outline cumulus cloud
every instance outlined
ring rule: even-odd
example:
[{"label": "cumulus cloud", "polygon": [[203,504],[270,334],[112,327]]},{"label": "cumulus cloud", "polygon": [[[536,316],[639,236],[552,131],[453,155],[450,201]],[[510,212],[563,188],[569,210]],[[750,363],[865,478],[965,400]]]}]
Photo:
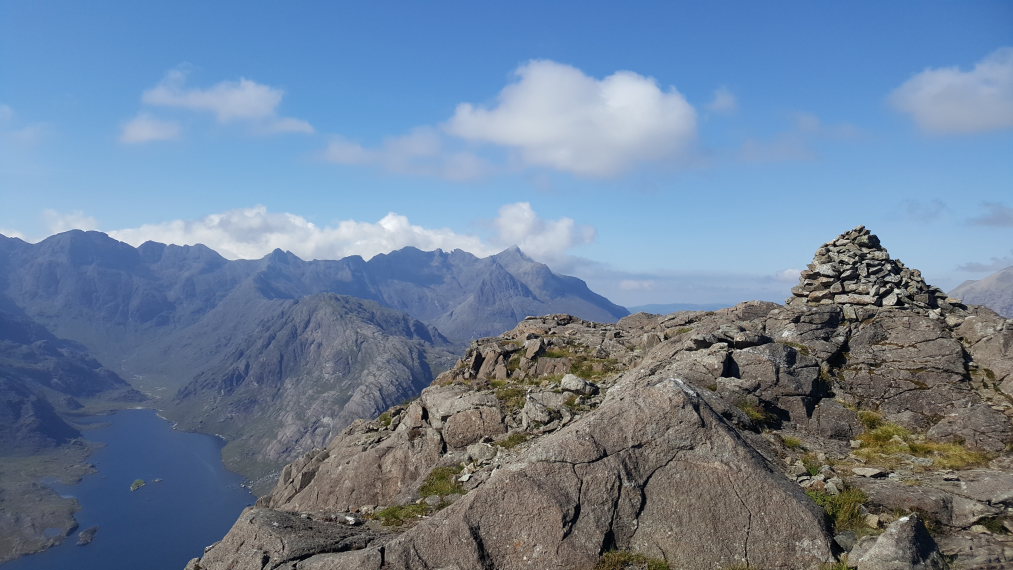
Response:
[{"label": "cumulus cloud", "polygon": [[176,69],[168,72],[158,84],[142,93],[142,102],[146,105],[212,113],[220,124],[243,122],[248,124],[260,133],[314,133],[314,127],[302,119],[278,116],[278,108],[284,96],[283,90],[243,78],[233,81],[223,81],[207,88],[191,87],[187,85],[187,74],[184,70]]},{"label": "cumulus cloud", "polygon": [[368,257],[410,245],[425,249],[450,249],[459,248],[484,254],[490,253],[488,247],[476,238],[456,233],[448,229],[431,229],[411,224],[407,217],[391,212],[376,222],[342,221],[333,226],[319,226],[296,214],[270,212],[263,205],[213,214],[197,220],[177,220],[109,232],[113,237],[136,246],[148,240],[176,244],[204,244],[228,258],[259,258],[276,249],[288,250],[306,259],[336,259],[350,255]]},{"label": "cumulus cloud", "polygon": [[159,119],[147,113],[141,113],[122,125],[119,140],[124,143],[131,144],[165,140],[174,140],[180,137],[182,129],[178,122]]},{"label": "cumulus cloud", "polygon": [[980,216],[971,219],[970,223],[977,225],[1005,227],[1013,227],[1013,208],[1009,207],[1002,203],[994,202],[984,202],[983,205],[986,211]]},{"label": "cumulus cloud", "polygon": [[887,98],[894,108],[909,115],[923,131],[938,134],[954,134],[977,133],[993,130],[1013,128],[1013,47],[1001,47],[980,61],[968,72],[955,67],[929,68],[915,75],[893,91]]},{"label": "cumulus cloud", "polygon": [[322,156],[326,161],[349,165],[371,165],[402,174],[433,176],[453,180],[470,180],[479,178],[492,170],[492,166],[485,160],[469,151],[448,149],[444,134],[431,127],[419,127],[404,135],[386,138],[377,148],[367,148],[360,144],[339,136],[332,137]]},{"label": "cumulus cloud", "polygon": [[448,133],[466,140],[496,145],[516,150],[524,164],[551,168],[591,177],[615,175],[638,163],[676,157],[688,147],[696,137],[696,111],[675,88],[661,90],[654,79],[629,71],[619,71],[599,80],[585,74],[575,67],[547,60],[535,60],[521,66],[515,71],[516,81],[501,90],[494,106],[487,107],[466,103],[459,104],[454,115],[444,126]]},{"label": "cumulus cloud", "polygon": [[552,261],[558,258],[573,247],[593,242],[596,236],[596,229],[590,226],[579,225],[571,218],[565,217],[555,220],[547,220],[542,218],[535,212],[530,203],[522,202],[506,205],[500,208],[499,215],[494,224],[498,232],[496,240],[500,245],[516,245],[533,258]]},{"label": "cumulus cloud", "polygon": [[969,262],[959,266],[957,270],[972,272],[993,272],[1002,270],[1013,265],[1013,250],[1011,250],[1009,255],[998,257],[991,257],[988,262]]},{"label": "cumulus cloud", "polygon": [[[603,177],[619,174],[641,163],[683,159],[696,137],[696,111],[675,88],[661,89],[655,80],[630,71],[619,71],[599,80],[574,67],[548,60],[535,60],[520,66],[514,73],[515,80],[502,89],[490,107],[461,102],[451,117],[440,125],[419,126],[405,134],[390,137],[373,147],[339,136],[332,137],[321,157],[337,164],[374,166],[397,173],[434,176],[457,180],[470,180],[507,168],[497,162],[504,151],[510,154],[509,168],[546,168],[587,177]],[[725,89],[716,92],[715,111],[730,112],[735,106],[734,95]]]},{"label": "cumulus cloud", "polygon": [[485,238],[456,232],[448,228],[428,228],[414,224],[405,216],[392,212],[375,222],[347,220],[326,226],[319,226],[296,214],[270,212],[264,205],[213,214],[197,220],[177,220],[108,232],[112,237],[136,246],[146,241],[179,244],[205,244],[228,258],[260,258],[277,248],[290,251],[305,259],[336,259],[357,254],[366,258],[411,245],[424,250],[442,249],[446,250],[461,249],[480,256],[490,255],[515,244],[533,258],[545,261],[562,258],[567,250],[593,238],[595,229],[575,224],[572,219],[547,220],[542,218],[526,203],[504,205],[493,225],[496,233]]},{"label": "cumulus cloud", "polygon": [[712,100],[707,104],[706,108],[711,111],[720,114],[730,114],[738,111],[738,102],[736,97],[730,90],[725,87],[719,87],[714,93]]},{"label": "cumulus cloud", "polygon": [[45,209],[42,214],[43,220],[47,229],[51,234],[55,234],[73,229],[88,230],[94,230],[99,229],[99,222],[93,217],[86,215],[83,211],[61,212],[51,209]]}]

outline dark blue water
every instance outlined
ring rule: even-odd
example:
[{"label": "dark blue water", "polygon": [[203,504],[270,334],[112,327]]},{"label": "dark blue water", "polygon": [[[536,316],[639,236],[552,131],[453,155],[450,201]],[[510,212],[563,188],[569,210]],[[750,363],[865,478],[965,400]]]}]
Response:
[{"label": "dark blue water", "polygon": [[[102,426],[85,432],[86,439],[107,444],[90,457],[99,470],[74,486],[53,486],[62,494],[75,496],[83,507],[76,516],[81,530],[97,525],[99,529],[92,544],[76,546],[76,532],[59,546],[0,566],[4,570],[181,570],[188,560],[201,554],[204,546],[222,538],[244,507],[256,500],[241,484],[242,478],[224,468],[220,458],[221,442],[212,436],[176,431],[152,410],[126,410],[101,418]],[[148,484],[133,493],[129,488],[136,479],[144,479]]]}]

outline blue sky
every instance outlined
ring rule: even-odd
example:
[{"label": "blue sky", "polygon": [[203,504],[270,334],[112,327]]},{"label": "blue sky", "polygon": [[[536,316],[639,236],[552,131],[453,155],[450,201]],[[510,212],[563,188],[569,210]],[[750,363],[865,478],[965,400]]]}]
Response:
[{"label": "blue sky", "polygon": [[0,0],[0,232],[33,241],[71,227],[100,229],[128,242],[206,243],[230,257],[259,257],[278,246],[308,259],[373,254],[408,245],[491,253],[515,243],[558,271],[581,276],[596,290],[623,304],[783,299],[818,245],[861,223],[871,228],[895,256],[945,290],[1013,263],[1013,2],[514,2],[504,3],[444,2],[37,2]]}]

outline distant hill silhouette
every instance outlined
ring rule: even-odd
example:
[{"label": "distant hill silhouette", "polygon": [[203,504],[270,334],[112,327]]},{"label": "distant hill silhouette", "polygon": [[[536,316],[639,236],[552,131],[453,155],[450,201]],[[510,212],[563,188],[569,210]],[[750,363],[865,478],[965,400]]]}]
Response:
[{"label": "distant hill silhouette", "polygon": [[951,291],[951,295],[961,299],[966,303],[982,305],[990,308],[1008,318],[1013,318],[1013,267],[1008,267],[982,279],[966,281]]}]

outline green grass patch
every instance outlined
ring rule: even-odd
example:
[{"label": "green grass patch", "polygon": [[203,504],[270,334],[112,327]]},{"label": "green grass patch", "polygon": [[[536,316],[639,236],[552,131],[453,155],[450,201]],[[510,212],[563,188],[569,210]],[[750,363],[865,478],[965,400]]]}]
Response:
[{"label": "green grass patch", "polygon": [[862,491],[856,488],[847,487],[836,495],[810,489],[806,491],[807,495],[828,514],[833,522],[835,532],[852,531],[859,535],[866,534],[871,530],[865,523],[861,508],[868,498]]},{"label": "green grass patch", "polygon": [[378,511],[375,515],[381,522],[385,526],[393,526],[398,527],[424,516],[429,512],[428,506],[424,504],[416,504],[392,506]]},{"label": "green grass patch", "polygon": [[863,425],[868,430],[872,430],[880,427],[883,423],[883,419],[881,415],[875,412],[866,410],[857,411],[858,418]]},{"label": "green grass patch", "polygon": [[820,566],[820,570],[850,570],[856,566],[849,564],[847,555],[843,555],[841,559],[836,562],[826,563]]},{"label": "green grass patch", "polygon": [[509,372],[514,372],[519,368],[521,360],[521,354],[515,354],[510,357],[507,363],[506,367]]},{"label": "green grass patch", "polygon": [[983,464],[989,459],[989,455],[969,449],[959,443],[940,442],[932,441],[897,424],[881,422],[878,426],[858,436],[862,444],[855,454],[870,463],[893,468],[900,463],[903,455],[910,455],[915,457],[931,459],[933,469],[965,469]]},{"label": "green grass patch", "polygon": [[583,355],[575,357],[571,369],[571,373],[589,380],[598,379],[615,371],[618,367],[618,362],[614,359],[605,359],[595,358]]},{"label": "green grass patch", "polygon": [[381,414],[377,417],[377,421],[384,427],[389,427],[392,422],[392,416],[390,412],[386,411]]},{"label": "green grass patch", "polygon": [[639,554],[624,550],[604,552],[594,570],[612,570],[641,569],[646,565],[647,570],[670,570],[668,563],[661,559],[652,558]]},{"label": "green grass patch", "polygon": [[571,352],[566,351],[556,348],[547,349],[543,352],[542,357],[551,358],[567,358],[572,356]]},{"label": "green grass patch", "polygon": [[754,423],[762,427],[770,426],[777,423],[777,416],[766,410],[762,405],[753,403],[747,400],[742,400],[735,405]]},{"label": "green grass patch", "polygon": [[1003,522],[1008,519],[1003,516],[996,516],[994,517],[989,517],[979,520],[978,523],[985,527],[990,532],[994,534],[998,534],[1007,535],[1011,532],[1004,526]]},{"label": "green grass patch", "polygon": [[420,495],[424,497],[432,495],[444,496],[459,493],[463,494],[463,490],[455,478],[462,470],[462,466],[444,466],[433,469],[427,478],[419,488]]},{"label": "green grass patch", "polygon": [[519,387],[504,387],[496,390],[496,398],[501,401],[508,411],[514,411],[518,410],[524,406],[526,398],[526,389]]},{"label": "green grass patch", "polygon": [[796,437],[788,436],[783,438],[783,443],[786,448],[793,450],[801,449],[804,447],[802,441]]},{"label": "green grass patch", "polygon": [[812,350],[807,346],[800,343],[788,341],[778,341],[779,343],[789,347],[793,348],[798,352],[806,356],[812,356]]},{"label": "green grass patch", "polygon": [[810,476],[814,476],[819,474],[824,462],[818,459],[816,455],[812,453],[806,453],[801,459],[803,465]]},{"label": "green grass patch", "polygon": [[496,442],[496,445],[506,449],[511,449],[527,441],[530,437],[530,435],[522,432],[514,432],[507,437]]},{"label": "green grass patch", "polygon": [[576,394],[570,394],[564,402],[564,405],[570,410],[574,412],[578,411],[580,408],[580,396]]}]

